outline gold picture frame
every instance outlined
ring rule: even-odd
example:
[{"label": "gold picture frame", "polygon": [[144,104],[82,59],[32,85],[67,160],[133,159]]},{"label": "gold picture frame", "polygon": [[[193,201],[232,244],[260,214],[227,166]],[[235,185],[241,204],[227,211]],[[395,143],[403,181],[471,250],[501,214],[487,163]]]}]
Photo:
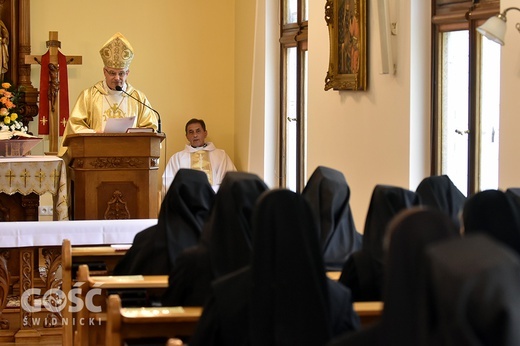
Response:
[{"label": "gold picture frame", "polygon": [[328,26],[330,43],[329,68],[325,80],[325,90],[333,89],[336,90],[367,90],[367,54],[366,37],[367,33],[366,0],[327,0],[325,7],[325,18]]}]

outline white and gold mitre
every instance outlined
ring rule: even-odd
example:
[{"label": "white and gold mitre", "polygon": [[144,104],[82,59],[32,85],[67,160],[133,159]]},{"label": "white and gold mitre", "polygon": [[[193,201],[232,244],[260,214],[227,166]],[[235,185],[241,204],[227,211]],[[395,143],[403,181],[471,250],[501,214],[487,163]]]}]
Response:
[{"label": "white and gold mitre", "polygon": [[122,34],[118,32],[109,39],[103,46],[100,51],[100,54],[105,66],[106,67],[118,69],[121,68],[127,69],[129,66],[134,56],[133,48],[128,41]]}]

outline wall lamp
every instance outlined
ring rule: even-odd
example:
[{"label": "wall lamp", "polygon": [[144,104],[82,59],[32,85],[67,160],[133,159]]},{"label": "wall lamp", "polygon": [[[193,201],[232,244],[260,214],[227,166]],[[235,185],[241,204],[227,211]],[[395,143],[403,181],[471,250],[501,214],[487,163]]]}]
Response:
[{"label": "wall lamp", "polygon": [[[520,8],[514,7],[509,7],[499,14],[488,19],[483,25],[479,26],[476,30],[481,34],[487,38],[501,45],[504,45],[504,39],[506,28],[506,21],[507,23],[506,15],[508,11],[512,10],[516,10],[520,11]],[[520,23],[516,23],[516,28],[520,33]]]}]

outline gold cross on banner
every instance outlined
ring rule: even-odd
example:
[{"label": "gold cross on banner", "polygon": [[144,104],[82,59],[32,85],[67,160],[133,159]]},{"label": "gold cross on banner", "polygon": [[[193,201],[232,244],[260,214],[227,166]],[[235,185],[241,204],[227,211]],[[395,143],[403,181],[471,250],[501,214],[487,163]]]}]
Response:
[{"label": "gold cross on banner", "polygon": [[42,116],[40,120],[40,122],[44,124],[44,125],[48,122],[47,117],[43,116]]}]

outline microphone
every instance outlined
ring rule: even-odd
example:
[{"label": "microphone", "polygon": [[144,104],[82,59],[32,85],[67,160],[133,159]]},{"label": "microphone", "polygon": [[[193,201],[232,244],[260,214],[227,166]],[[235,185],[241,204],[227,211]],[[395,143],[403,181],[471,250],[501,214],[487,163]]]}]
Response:
[{"label": "microphone", "polygon": [[114,88],[118,91],[120,91],[127,95],[141,104],[153,111],[157,114],[158,126],[157,132],[160,133],[161,133],[161,118],[159,112],[154,109],[135,97],[130,94],[124,90],[123,89],[121,86],[118,85]]}]

